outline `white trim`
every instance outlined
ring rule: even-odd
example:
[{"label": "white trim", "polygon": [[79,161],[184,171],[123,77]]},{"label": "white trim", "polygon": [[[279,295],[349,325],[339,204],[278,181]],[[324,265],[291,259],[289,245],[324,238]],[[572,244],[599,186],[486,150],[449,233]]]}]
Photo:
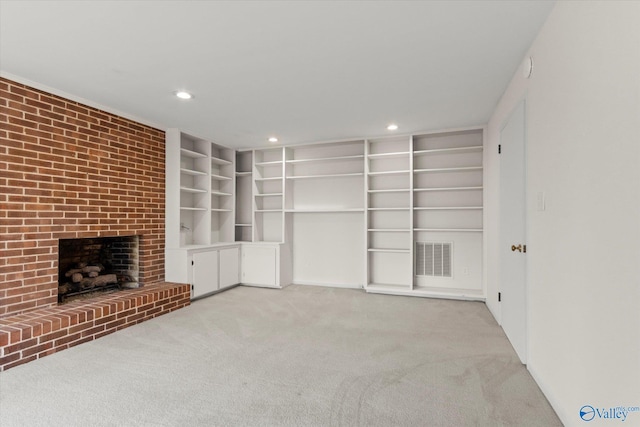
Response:
[{"label": "white trim", "polygon": [[[549,403],[556,413],[560,420],[564,425],[571,425],[571,420],[568,414],[566,414],[562,411],[562,407],[561,403],[554,392],[554,389],[550,387],[543,381],[542,381],[540,376],[537,372],[531,365],[529,356],[528,358],[528,362],[526,365],[527,369],[538,386]],[[577,414],[577,408],[576,410],[576,416]]]},{"label": "white trim", "polygon": [[312,286],[331,287],[335,288],[358,289],[364,289],[364,286],[361,284],[354,284],[332,283],[327,283],[311,282],[299,281],[295,281],[294,285]]},{"label": "white trim", "polygon": [[472,295],[475,291],[469,291],[469,295],[463,292],[459,293],[454,293],[444,290],[441,292],[422,290],[419,288],[410,289],[408,285],[406,290],[398,289],[401,286],[395,285],[386,286],[382,284],[370,284],[366,289],[367,293],[372,293],[392,295],[431,298],[456,300],[475,301],[483,302],[484,304],[486,298],[483,296]]}]

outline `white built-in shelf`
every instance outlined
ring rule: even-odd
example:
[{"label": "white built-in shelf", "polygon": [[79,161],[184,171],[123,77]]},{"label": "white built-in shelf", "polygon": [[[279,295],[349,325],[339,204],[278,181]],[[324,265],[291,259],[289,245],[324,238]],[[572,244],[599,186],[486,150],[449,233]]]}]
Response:
[{"label": "white built-in shelf", "polygon": [[470,167],[460,167],[444,168],[422,169],[418,169],[414,170],[414,173],[419,173],[442,172],[449,172],[472,171],[481,170],[484,168],[481,166],[474,166]]},{"label": "white built-in shelf", "polygon": [[235,224],[236,227],[250,227],[253,225],[251,224],[239,223],[241,224]]},{"label": "white built-in shelf", "polygon": [[232,164],[232,162],[227,160],[215,157],[211,157],[211,160],[212,164],[223,165],[228,165]]},{"label": "white built-in shelf", "polygon": [[281,196],[284,194],[282,193],[266,193],[264,194],[255,194],[255,197],[274,197]]},{"label": "white built-in shelf", "polygon": [[264,209],[262,210],[255,210],[256,213],[261,213],[278,212],[282,212],[282,209]]},{"label": "white built-in shelf", "polygon": [[369,248],[368,251],[370,252],[374,252],[393,253],[410,253],[410,249],[393,249],[375,248]]},{"label": "white built-in shelf", "polygon": [[180,191],[188,193],[205,193],[208,191],[206,190],[196,188],[184,187],[180,186]]},{"label": "white built-in shelf", "polygon": [[365,155],[350,155],[348,156],[342,156],[330,157],[318,158],[302,159],[298,159],[286,160],[286,163],[291,164],[298,164],[305,163],[307,164],[312,163],[331,162],[348,160],[363,159]]},{"label": "white built-in shelf", "polygon": [[203,158],[207,157],[207,155],[202,153],[191,150],[186,149],[181,147],[180,151],[183,156],[191,158]]},{"label": "white built-in shelf", "polygon": [[459,206],[455,207],[451,206],[453,207],[414,207],[414,210],[481,210],[484,209],[480,206],[471,206],[463,207]]},{"label": "white built-in shelf", "polygon": [[430,192],[453,191],[470,191],[481,190],[484,188],[481,186],[469,186],[465,187],[445,187],[423,188],[418,188],[414,189],[414,192]]},{"label": "white built-in shelf", "polygon": [[437,149],[433,149],[414,151],[414,156],[433,154],[442,153],[448,153],[453,154],[457,152],[481,152],[484,148],[481,146],[471,146],[467,147],[445,148]]},{"label": "white built-in shelf", "polygon": [[389,228],[385,229],[368,229],[369,232],[402,232],[402,233],[412,231],[409,229],[400,229]]},{"label": "white built-in shelf", "polygon": [[334,174],[313,175],[299,176],[287,176],[287,179],[311,179],[324,178],[345,177],[349,177],[362,176],[365,174],[361,172],[360,173],[356,173]]},{"label": "white built-in shelf", "polygon": [[378,190],[368,190],[369,193],[392,193],[409,192],[412,190],[408,189],[380,189]]},{"label": "white built-in shelf", "polygon": [[237,172],[234,174],[238,177],[240,177],[251,176],[252,172],[251,171],[248,171],[244,172]]},{"label": "white built-in shelf", "polygon": [[392,152],[388,153],[370,154],[368,156],[369,159],[391,158],[406,157],[410,154],[407,150],[406,152]]},{"label": "white built-in shelf", "polygon": [[395,170],[393,171],[371,172],[368,173],[368,175],[372,176],[389,175],[408,174],[411,172],[408,170]]},{"label": "white built-in shelf", "polygon": [[201,176],[208,174],[206,172],[189,169],[185,168],[181,168],[180,171],[180,172],[188,175]]},{"label": "white built-in shelf", "polygon": [[214,174],[212,174],[211,177],[214,180],[229,180],[233,179],[231,177]]},{"label": "white built-in shelf", "polygon": [[408,207],[377,207],[375,208],[370,208],[367,210],[372,211],[400,211],[404,210],[407,211],[411,209]]},{"label": "white built-in shelf", "polygon": [[281,159],[277,161],[273,161],[259,162],[255,163],[256,166],[264,166],[281,165],[282,163]]},{"label": "white built-in shelf", "polygon": [[474,229],[466,228],[414,228],[415,233],[416,232],[481,232],[484,230],[475,228]]},{"label": "white built-in shelf", "polygon": [[342,209],[336,208],[338,209],[288,209],[284,211],[290,213],[337,213],[358,212],[364,212],[364,209],[360,208],[346,209]]},{"label": "white built-in shelf", "polygon": [[[235,187],[234,161],[237,155],[234,150],[201,138],[186,134],[175,128],[170,128],[165,131],[166,142],[165,147],[166,155],[165,170],[167,181],[166,195],[166,223],[165,250],[184,250],[232,241],[234,237],[233,215]],[[178,267],[180,256],[170,262],[167,269],[174,280],[187,283],[186,268]],[[186,229],[192,230],[186,234],[180,231]],[[248,161],[244,167],[248,170]]]},{"label": "white built-in shelf", "polygon": [[281,180],[283,178],[281,177],[268,177],[264,178],[255,178],[255,182],[274,181]]}]

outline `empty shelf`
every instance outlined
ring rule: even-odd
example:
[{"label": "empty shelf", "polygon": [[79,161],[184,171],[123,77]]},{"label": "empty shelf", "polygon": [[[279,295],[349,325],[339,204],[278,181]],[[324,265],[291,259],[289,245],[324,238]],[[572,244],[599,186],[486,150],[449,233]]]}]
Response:
[{"label": "empty shelf", "polygon": [[369,159],[386,158],[387,158],[408,157],[410,153],[408,151],[404,152],[397,152],[383,153],[369,154],[368,157]]},{"label": "empty shelf", "polygon": [[287,179],[312,179],[323,178],[344,177],[348,177],[363,176],[364,174],[363,172],[359,172],[357,173],[334,174],[313,175],[299,176],[287,176]]},{"label": "empty shelf", "polygon": [[214,174],[212,174],[211,177],[212,179],[217,180],[228,180],[232,179],[231,177]]},{"label": "empty shelf", "polygon": [[480,206],[473,206],[469,207],[414,207],[414,210],[480,210],[484,209]]},{"label": "empty shelf", "polygon": [[414,228],[415,233],[416,232],[423,232],[421,231],[428,232],[481,232],[484,230],[482,229],[458,228]]},{"label": "empty shelf", "polygon": [[414,151],[414,156],[442,153],[468,152],[478,152],[483,150],[483,146],[471,146],[467,147],[446,148],[436,149],[430,149],[424,150]]},{"label": "empty shelf", "polygon": [[232,162],[227,160],[216,157],[211,157],[211,160],[212,164],[223,165],[228,165],[232,164]]},{"label": "empty shelf", "polygon": [[412,190],[408,189],[382,189],[378,190],[368,190],[369,193],[392,193],[405,192],[409,192]]},{"label": "empty shelf", "polygon": [[186,192],[189,193],[205,193],[208,191],[201,189],[186,187],[180,187],[180,191]]},{"label": "empty shelf", "polygon": [[423,173],[444,172],[451,172],[468,171],[472,171],[481,170],[484,168],[481,166],[473,166],[471,167],[460,167],[444,168],[422,169],[418,169],[414,170],[414,173]]},{"label": "empty shelf", "polygon": [[284,212],[291,213],[337,213],[358,212],[364,212],[364,209],[360,208],[346,209],[342,209],[338,208],[336,209],[288,209]]},{"label": "empty shelf", "polygon": [[181,168],[180,171],[182,173],[189,175],[195,175],[193,176],[200,175],[204,175],[208,174],[205,172],[189,169],[185,168]]},{"label": "empty shelf", "polygon": [[428,192],[451,191],[466,191],[483,190],[483,186],[467,186],[465,187],[444,187],[422,188],[418,188],[414,189],[414,192]]},{"label": "empty shelf", "polygon": [[404,174],[408,174],[411,172],[408,170],[395,170],[393,171],[371,172],[368,173],[369,176],[392,175]]},{"label": "empty shelf", "polygon": [[182,148],[181,147],[180,151],[183,156],[191,158],[203,158],[207,157],[207,155],[202,153]]},{"label": "empty shelf", "polygon": [[341,161],[346,160],[363,159],[365,155],[351,155],[347,156],[343,156],[329,157],[320,158],[300,159],[296,159],[288,160],[285,162],[291,164],[310,163],[317,163],[331,161]]}]

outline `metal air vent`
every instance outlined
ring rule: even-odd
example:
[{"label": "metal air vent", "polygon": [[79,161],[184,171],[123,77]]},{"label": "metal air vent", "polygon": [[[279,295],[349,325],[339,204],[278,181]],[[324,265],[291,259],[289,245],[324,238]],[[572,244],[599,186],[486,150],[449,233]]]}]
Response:
[{"label": "metal air vent", "polygon": [[415,267],[417,276],[448,277],[452,277],[452,243],[442,243],[420,242],[416,242],[415,255]]}]

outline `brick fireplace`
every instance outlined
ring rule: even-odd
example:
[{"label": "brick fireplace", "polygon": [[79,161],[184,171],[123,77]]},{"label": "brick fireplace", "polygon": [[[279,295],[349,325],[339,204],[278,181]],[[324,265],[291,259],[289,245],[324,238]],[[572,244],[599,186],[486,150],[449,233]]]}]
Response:
[{"label": "brick fireplace", "polygon": [[111,292],[121,289],[131,289],[139,287],[138,277],[139,273],[138,263],[139,259],[139,240],[137,235],[127,236],[69,239],[59,239],[58,284],[58,304],[68,302],[74,299],[84,299],[105,292]]},{"label": "brick fireplace", "polygon": [[[10,321],[37,318],[40,314],[63,313],[58,306],[59,244],[61,239],[98,238],[136,235],[139,240],[138,280],[143,289],[164,286],[164,221],[165,193],[164,132],[106,112],[5,79],[0,78],[0,371],[9,354],[6,346],[22,343],[36,333],[32,324],[30,332],[7,329]],[[144,295],[144,291],[137,289],[130,295]],[[105,310],[90,316],[99,319]],[[182,298],[178,306],[189,304]],[[131,301],[120,305],[131,307]]]}]

